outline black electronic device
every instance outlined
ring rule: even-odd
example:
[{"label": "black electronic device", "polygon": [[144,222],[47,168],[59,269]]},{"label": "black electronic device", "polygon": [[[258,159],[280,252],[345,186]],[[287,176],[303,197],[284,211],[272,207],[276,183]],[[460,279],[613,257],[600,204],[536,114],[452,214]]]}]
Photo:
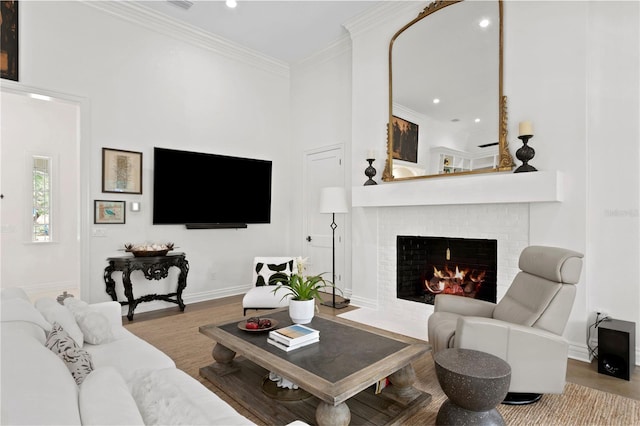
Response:
[{"label": "black electronic device", "polygon": [[635,323],[626,321],[612,319],[601,322],[598,326],[598,372],[602,374],[608,375],[622,379],[629,380],[635,366]]},{"label": "black electronic device", "polygon": [[246,228],[246,224],[261,224],[270,223],[271,215],[272,161],[264,160],[154,147],[153,190],[153,224],[184,224],[189,229],[222,228]]}]

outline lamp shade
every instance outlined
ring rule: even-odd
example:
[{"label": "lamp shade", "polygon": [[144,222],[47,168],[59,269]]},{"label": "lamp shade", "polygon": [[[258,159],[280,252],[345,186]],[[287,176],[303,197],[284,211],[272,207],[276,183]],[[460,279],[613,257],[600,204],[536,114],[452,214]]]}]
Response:
[{"label": "lamp shade", "polygon": [[326,187],[321,190],[320,203],[320,213],[348,213],[348,209],[346,197],[346,190],[342,187]]}]

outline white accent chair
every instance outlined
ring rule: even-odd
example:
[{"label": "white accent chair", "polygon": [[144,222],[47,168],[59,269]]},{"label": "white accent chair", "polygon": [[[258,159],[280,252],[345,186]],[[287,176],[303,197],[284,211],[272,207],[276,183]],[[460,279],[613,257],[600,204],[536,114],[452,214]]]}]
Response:
[{"label": "white accent chair", "polygon": [[435,297],[434,312],[428,319],[428,338],[434,353],[450,347],[478,350],[498,356],[510,364],[512,371],[509,393],[504,404],[525,404],[535,402],[545,393],[562,394],[564,390],[568,357],[568,344],[563,335],[575,298],[577,284],[581,275],[583,254],[562,248],[539,246],[530,246],[523,250],[519,259],[520,271],[502,299],[496,304],[477,299],[441,294]]},{"label": "white accent chair", "polygon": [[288,306],[291,295],[285,295],[284,291],[278,292],[274,294],[273,291],[279,283],[273,279],[279,277],[287,277],[293,273],[297,273],[297,264],[294,257],[255,257],[253,263],[253,286],[245,295],[243,299],[243,315],[247,315],[247,310],[253,309],[257,310],[268,309],[273,309]]}]

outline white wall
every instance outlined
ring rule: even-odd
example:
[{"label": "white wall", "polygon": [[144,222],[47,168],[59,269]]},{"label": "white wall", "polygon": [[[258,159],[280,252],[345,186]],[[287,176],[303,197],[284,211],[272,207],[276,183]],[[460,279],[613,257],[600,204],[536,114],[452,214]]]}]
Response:
[{"label": "white wall", "polygon": [[[83,283],[83,297],[93,301],[109,299],[104,290],[103,273],[107,257],[117,255],[124,242],[172,241],[186,254],[190,265],[187,287],[184,294],[186,302],[242,293],[250,283],[252,257],[258,255],[276,255],[288,252],[290,240],[291,194],[289,119],[289,80],[286,66],[258,59],[237,59],[221,48],[219,53],[215,40],[204,39],[196,43],[183,41],[178,34],[165,35],[171,28],[146,22],[143,17],[129,21],[109,12],[78,2],[21,2],[21,84],[77,95],[89,99],[91,106],[91,145],[81,147],[90,150],[91,173],[83,179],[90,179],[90,206],[83,206],[92,212],[93,199],[121,199],[141,202],[141,213],[128,212],[126,225],[101,225],[108,235],[103,238],[91,238],[85,256],[89,264],[89,283]],[[273,161],[272,223],[268,225],[252,225],[242,230],[187,230],[182,226],[151,226],[153,146],[267,159]],[[101,192],[101,147],[143,152],[143,195],[105,194]],[[213,171],[210,182],[196,183],[203,186],[204,206],[225,201],[215,199],[215,187],[230,179],[244,178],[239,170],[238,176],[217,176]],[[162,292],[164,286],[175,287],[173,282],[142,283],[153,288],[153,292]]]},{"label": "white wall", "polygon": [[[529,210],[528,243],[562,246],[585,253],[585,265],[573,311],[565,333],[572,345],[572,356],[583,359],[587,354],[585,337],[587,326],[596,307],[605,308],[612,317],[639,323],[640,286],[636,276],[615,272],[636,266],[640,258],[638,208],[640,185],[638,174],[638,100],[639,2],[523,2],[509,1],[504,3],[504,92],[508,99],[509,139],[513,153],[522,144],[515,137],[519,121],[532,120],[535,134],[531,144],[536,150],[536,157],[530,163],[539,169],[564,172],[564,202],[531,204]],[[388,43],[394,32],[418,14],[404,7],[369,21],[361,20],[348,24],[353,40],[353,156],[369,148],[383,148],[386,140],[384,129],[388,111],[387,61]],[[378,279],[383,263],[380,239],[387,225],[379,208],[355,208],[352,215],[354,300],[364,305],[380,306],[382,296]],[[602,163],[614,158],[616,163],[614,167]],[[403,182],[389,183],[401,190]],[[352,174],[358,174],[354,162]],[[397,208],[401,217],[404,208]]]}]

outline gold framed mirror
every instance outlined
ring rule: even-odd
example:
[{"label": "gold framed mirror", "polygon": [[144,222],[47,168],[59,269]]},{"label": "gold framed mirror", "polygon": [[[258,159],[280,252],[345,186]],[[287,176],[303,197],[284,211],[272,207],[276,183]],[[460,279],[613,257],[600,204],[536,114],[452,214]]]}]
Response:
[{"label": "gold framed mirror", "polygon": [[389,181],[512,170],[514,163],[508,148],[506,98],[503,94],[503,23],[502,0],[490,1],[437,0],[431,3],[392,37],[389,48],[389,118],[387,128],[387,156],[382,180]]}]

